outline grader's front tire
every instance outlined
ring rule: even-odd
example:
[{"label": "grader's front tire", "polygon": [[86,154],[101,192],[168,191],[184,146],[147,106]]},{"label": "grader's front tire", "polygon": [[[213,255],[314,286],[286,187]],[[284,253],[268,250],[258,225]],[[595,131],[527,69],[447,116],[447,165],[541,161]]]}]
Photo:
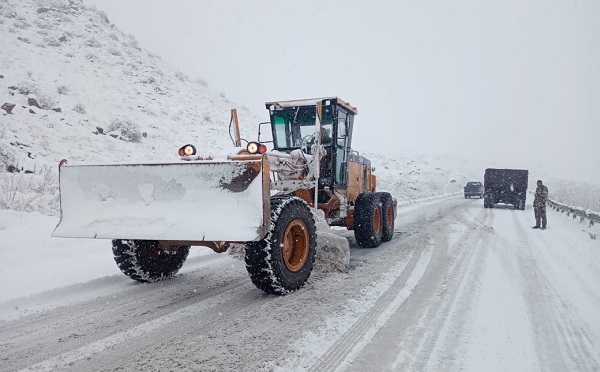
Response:
[{"label": "grader's front tire", "polygon": [[258,288],[270,294],[283,295],[303,287],[311,274],[316,254],[316,230],[314,218],[307,204],[301,199],[294,197],[286,197],[284,198],[272,198],[271,203],[271,227],[265,238],[259,241],[247,243],[245,253],[246,267],[252,281]]},{"label": "grader's front tire", "polygon": [[114,258],[120,270],[132,279],[142,282],[153,282],[171,278],[178,272],[187,258],[190,246],[179,246],[175,250],[170,247],[163,247],[158,241],[146,240],[134,240],[114,239],[112,245]]},{"label": "grader's front tire", "polygon": [[374,248],[379,246],[382,242],[383,230],[383,223],[384,219],[380,202],[380,196],[371,192],[365,192],[358,196],[355,203],[353,225],[355,237],[358,245],[363,248]]}]

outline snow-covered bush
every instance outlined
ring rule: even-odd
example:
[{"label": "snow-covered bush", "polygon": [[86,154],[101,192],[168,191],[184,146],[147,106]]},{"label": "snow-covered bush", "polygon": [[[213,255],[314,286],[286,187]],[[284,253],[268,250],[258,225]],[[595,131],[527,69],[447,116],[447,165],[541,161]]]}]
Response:
[{"label": "snow-covered bush", "polygon": [[84,105],[80,103],[77,103],[74,107],[74,111],[80,114],[86,114],[87,111]]},{"label": "snow-covered bush", "polygon": [[84,44],[89,47],[100,48],[102,45],[96,38],[92,37],[91,37],[87,39]]},{"label": "snow-covered bush", "polygon": [[23,29],[27,29],[31,27],[31,24],[27,22],[24,20],[18,20],[14,22],[13,26],[16,28]]},{"label": "snow-covered bush", "polygon": [[17,91],[21,94],[26,95],[33,94],[37,94],[39,89],[36,83],[30,80],[24,80],[17,84]]},{"label": "snow-covered bush", "polygon": [[[7,166],[12,165],[15,163],[15,158],[13,153],[9,147],[1,143],[0,144],[0,172],[6,170]],[[2,136],[1,137],[5,136],[4,135],[4,131],[1,132]]]},{"label": "snow-covered bush", "polygon": [[44,30],[51,29],[51,25],[47,20],[41,19],[36,19],[34,22],[34,23],[39,29]]},{"label": "snow-covered bush", "polygon": [[40,7],[55,9],[61,9],[66,10],[70,8],[70,1],[66,0],[37,0],[36,4]]},{"label": "snow-covered bush", "polygon": [[48,110],[53,108],[56,102],[54,99],[54,97],[38,89],[38,90],[35,96],[40,107],[40,108]]},{"label": "snow-covered bush", "polygon": [[39,211],[39,212],[50,215],[56,215],[59,207],[58,184],[55,168],[44,167],[41,172],[28,174],[22,173],[0,173],[0,209],[7,209],[25,212]]},{"label": "snow-covered bush", "polygon": [[55,38],[49,37],[45,37],[44,40],[45,45],[55,47],[61,46],[61,44],[59,40]]},{"label": "snow-covered bush", "polygon": [[209,83],[205,80],[201,78],[197,78],[196,81],[198,84],[204,87],[208,87],[209,85]]},{"label": "snow-covered bush", "polygon": [[141,49],[138,42],[133,34],[129,34],[128,36],[129,40],[128,41],[124,43],[124,45],[132,47],[137,50],[141,50]]},{"label": "snow-covered bush", "polygon": [[18,14],[16,10],[16,8],[13,4],[9,4],[5,3],[6,4],[0,4],[0,15],[7,18],[16,18]]},{"label": "snow-covered bush", "polygon": [[131,142],[136,142],[136,143],[141,141],[142,135],[139,125],[129,120],[119,119],[115,119],[110,125],[108,129],[109,132],[119,132],[119,139]]},{"label": "snow-covered bush", "polygon": [[61,95],[65,95],[69,94],[70,90],[70,88],[64,85],[61,85],[57,87],[57,93]]},{"label": "snow-covered bush", "polygon": [[104,11],[96,9],[96,12],[105,23],[110,23],[110,21],[107,15]]}]

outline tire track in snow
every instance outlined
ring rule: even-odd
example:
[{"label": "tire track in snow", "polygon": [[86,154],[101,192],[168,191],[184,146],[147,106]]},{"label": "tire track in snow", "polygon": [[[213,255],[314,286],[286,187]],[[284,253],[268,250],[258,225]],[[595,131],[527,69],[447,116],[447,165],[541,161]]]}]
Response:
[{"label": "tire track in snow", "polygon": [[387,320],[410,294],[421,278],[431,258],[430,237],[425,234],[419,234],[412,244],[412,253],[408,262],[405,266],[388,271],[387,275],[391,275],[397,279],[386,284],[387,288],[379,297],[375,303],[368,311],[358,318],[352,326],[337,341],[325,354],[316,365],[312,367],[309,371],[332,371],[344,369],[353,356],[360,352],[380,328],[385,325]]},{"label": "tire track in snow", "polygon": [[[539,266],[533,252],[534,244],[530,232],[524,228],[524,216],[515,216],[512,220],[518,233],[527,241],[526,249],[517,249],[512,252],[519,255],[518,264],[518,272],[523,273],[521,280],[524,284],[524,291],[530,313],[530,319],[536,335],[535,341],[539,364],[542,370],[549,371],[586,370],[595,371],[600,370],[600,352],[588,335],[586,330],[571,316],[572,309],[563,299]],[[553,243],[542,238],[550,251],[554,249]]]},{"label": "tire track in snow", "polygon": [[76,363],[80,361],[92,358],[93,356],[104,352],[119,345],[134,341],[141,338],[149,333],[154,332],[166,327],[172,323],[181,321],[189,317],[198,319],[202,319],[201,315],[214,309],[224,307],[223,304],[233,296],[240,294],[247,289],[242,288],[244,283],[237,283],[232,285],[227,289],[212,297],[199,303],[195,303],[178,310],[159,317],[123,331],[118,332],[112,335],[90,343],[75,349],[60,354],[22,369],[19,371],[26,372],[31,372],[63,370],[71,367]]},{"label": "tire track in snow", "polygon": [[[0,357],[4,368],[14,370],[33,364],[24,370],[53,370],[63,365],[61,360],[67,360],[71,363],[85,359],[125,342],[131,343],[142,336],[161,329],[161,324],[166,325],[179,321],[187,316],[201,314],[217,307],[221,308],[227,300],[239,298],[251,288],[245,273],[240,270],[221,271],[218,266],[214,268],[214,272],[197,276],[189,275],[176,278],[169,281],[138,285],[133,285],[131,289],[120,293],[114,297],[104,297],[84,303],[30,316],[6,324],[1,331]],[[202,323],[203,319],[194,323],[195,327]],[[44,355],[48,359],[39,361]]]},{"label": "tire track in snow", "polygon": [[[387,370],[391,369],[410,370],[419,369],[418,363],[424,361],[432,366],[437,365],[446,352],[453,333],[451,324],[455,316],[463,316],[463,308],[469,304],[464,299],[475,283],[459,288],[464,276],[477,275],[468,273],[467,267],[476,269],[477,265],[471,265],[473,249],[479,240],[478,227],[485,216],[481,215],[477,223],[466,221],[467,230],[461,234],[452,247],[448,247],[446,236],[438,231],[446,228],[447,222],[437,222],[427,229],[427,240],[420,239],[415,242],[415,250],[426,244],[430,246],[430,257],[427,262],[427,267],[419,269],[418,282],[408,296],[402,297],[402,283],[396,283],[390,287],[367,313],[329,349],[322,360],[311,371],[363,370]],[[415,272],[414,263],[409,263],[402,275],[410,275],[409,269]],[[450,248],[456,251],[457,257],[447,256]],[[411,354],[414,358],[405,359],[406,354]],[[425,330],[432,328],[432,323],[435,331],[431,332]],[[455,296],[460,292],[461,296]]]},{"label": "tire track in snow", "polygon": [[[485,250],[480,248],[481,234],[489,232],[480,226],[491,216],[482,211],[473,219],[465,220],[462,214],[458,220],[468,227],[452,247],[447,245],[447,233],[442,227],[434,237],[437,258],[419,285],[420,293],[416,293],[406,305],[405,312],[400,311],[390,323],[389,340],[397,340],[387,351],[388,356],[383,369],[404,371],[419,370],[450,370],[457,369],[456,364],[459,341],[468,320],[473,296],[478,290],[482,273],[484,267],[482,263],[485,257]],[[401,336],[393,336],[394,327]],[[384,336],[381,342],[386,342]]]}]

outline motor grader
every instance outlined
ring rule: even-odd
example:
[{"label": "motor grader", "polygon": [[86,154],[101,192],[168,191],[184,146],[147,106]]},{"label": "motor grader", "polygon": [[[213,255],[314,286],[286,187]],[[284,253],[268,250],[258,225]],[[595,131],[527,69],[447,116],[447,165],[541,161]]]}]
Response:
[{"label": "motor grader", "polygon": [[152,162],[132,164],[72,165],[63,160],[59,166],[61,218],[52,235],[58,237],[112,239],[114,259],[122,272],[133,279],[142,282],[152,282],[173,277],[185,262],[191,246],[206,246],[221,254],[236,243],[245,245],[246,268],[253,283],[267,293],[282,295],[301,288],[310,276],[316,254],[316,239],[315,214],[317,210],[330,226],[343,226],[354,231],[357,245],[366,248],[376,247],[393,237],[397,203],[388,192],[376,192],[376,179],[370,161],[351,148],[353,127],[357,109],[338,97],[267,102],[272,137],[262,142],[259,125],[258,141],[247,141],[243,148],[236,113],[233,109],[230,134],[235,123],[234,150],[221,156],[199,154],[192,144],[179,148],[180,161],[165,163]]}]

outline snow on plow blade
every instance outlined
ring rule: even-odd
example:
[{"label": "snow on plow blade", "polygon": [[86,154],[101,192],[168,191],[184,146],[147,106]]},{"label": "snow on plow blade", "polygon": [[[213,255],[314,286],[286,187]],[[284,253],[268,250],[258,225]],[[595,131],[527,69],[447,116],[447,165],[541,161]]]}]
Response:
[{"label": "snow on plow blade", "polygon": [[66,165],[59,166],[61,218],[52,235],[56,237],[76,237],[95,238],[194,241],[249,241],[261,239],[267,231],[269,219],[269,177],[268,164],[264,159],[252,161],[203,162],[189,162],[162,164]]}]

